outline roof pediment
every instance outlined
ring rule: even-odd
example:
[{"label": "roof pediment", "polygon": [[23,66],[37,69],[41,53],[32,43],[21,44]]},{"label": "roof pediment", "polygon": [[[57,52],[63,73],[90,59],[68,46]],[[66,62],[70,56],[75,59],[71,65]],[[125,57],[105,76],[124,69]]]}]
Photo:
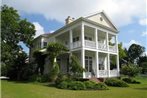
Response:
[{"label": "roof pediment", "polygon": [[84,18],[86,18],[90,20],[105,26],[110,28],[113,29],[117,30],[116,26],[115,26],[104,12],[101,12],[97,13],[90,15]]}]

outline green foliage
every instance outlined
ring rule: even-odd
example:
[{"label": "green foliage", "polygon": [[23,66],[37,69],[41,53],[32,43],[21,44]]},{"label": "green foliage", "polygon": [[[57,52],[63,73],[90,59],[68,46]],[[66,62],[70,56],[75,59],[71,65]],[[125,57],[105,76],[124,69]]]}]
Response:
[{"label": "green foliage", "polygon": [[85,71],[81,65],[79,60],[76,56],[72,55],[70,59],[71,59],[70,66],[70,71],[72,78],[76,79],[80,78],[83,72],[84,71]]},{"label": "green foliage", "polygon": [[128,87],[129,85],[125,82],[121,80],[113,78],[108,78],[110,79],[106,79],[105,83],[107,83],[105,84],[109,86],[122,87]]},{"label": "green foliage", "polygon": [[69,89],[74,90],[82,90],[86,89],[85,84],[83,82],[77,81],[72,81],[69,85]]},{"label": "green foliage", "polygon": [[102,82],[98,83],[91,81],[85,81],[84,83],[86,87],[86,89],[97,90],[107,90],[108,89],[107,85],[106,85],[103,83]]},{"label": "green foliage", "polygon": [[[1,47],[1,62],[4,64],[7,71],[8,72],[4,74],[7,76],[9,76],[14,79],[18,79],[23,78],[21,79],[26,79],[27,76],[30,71],[29,70],[31,69],[29,64],[26,64],[24,62],[26,58],[22,56],[21,57],[22,58],[18,58],[18,56],[20,56],[20,53],[18,52],[22,51],[22,47],[18,44],[21,42],[22,42],[28,46],[29,48],[31,45],[31,43],[35,34],[35,29],[34,25],[29,22],[25,19],[20,18],[19,14],[18,14],[17,10],[16,10],[11,7],[9,7],[5,5],[4,5],[2,6],[1,7]],[[21,64],[25,64],[25,65],[21,65]],[[21,60],[23,61],[18,61]],[[10,73],[13,72],[15,73]],[[20,74],[21,72],[21,76]]]},{"label": "green foliage", "polygon": [[60,82],[57,86],[59,88],[64,89],[79,90],[86,90],[84,89],[91,90],[107,90],[108,89],[107,85],[106,85],[103,83],[97,83],[90,81],[80,82],[82,81],[64,81]]},{"label": "green foliage", "polygon": [[135,84],[140,84],[140,82],[135,80],[131,78],[123,78],[122,80],[126,82],[126,83]]},{"label": "green foliage", "polygon": [[59,55],[64,53],[69,50],[63,45],[59,43],[54,42],[50,42],[49,44],[48,42],[47,50],[48,54],[50,57],[50,58],[54,59],[55,58]]},{"label": "green foliage", "polygon": [[84,83],[87,89],[93,89],[96,84],[95,82],[91,81],[84,81]]},{"label": "green foliage", "polygon": [[34,67],[33,65],[26,62],[27,57],[28,58],[26,53],[22,51],[23,52],[19,53],[16,55],[16,59],[14,59],[14,63],[10,64],[12,65],[7,66],[8,68],[7,76],[11,78],[9,79],[16,80],[27,80],[30,78],[28,77],[32,75],[34,70],[33,71]]},{"label": "green foliage", "polygon": [[121,59],[127,56],[127,55],[125,51],[122,46],[122,43],[120,43],[119,45],[118,43],[119,55],[119,59]]},{"label": "green foliage", "polygon": [[98,83],[94,85],[94,89],[99,90],[108,90],[107,84],[106,86],[105,83],[99,82],[101,83]]},{"label": "green foliage", "polygon": [[69,83],[67,81],[63,81],[56,86],[59,88],[64,89],[68,89]]},{"label": "green foliage", "polygon": [[122,66],[121,73],[130,77],[134,77],[139,73],[141,69],[137,66],[132,64],[128,64],[130,65],[126,65]]},{"label": "green foliage", "polygon": [[146,49],[142,46],[135,44],[133,44],[129,47],[128,52],[128,57],[130,62],[133,63],[134,63],[134,61],[140,57],[145,50]]},{"label": "green foliage", "polygon": [[55,61],[53,68],[52,67],[50,74],[49,72],[50,80],[54,82],[56,80],[59,73],[59,66]]},{"label": "green foliage", "polygon": [[41,52],[38,50],[36,50],[33,54],[34,59],[35,57],[35,62],[33,63],[37,63],[37,67],[35,72],[38,74],[39,74],[39,68],[40,70],[41,75],[43,75],[45,60],[45,58],[48,56],[42,52]]},{"label": "green foliage", "polygon": [[57,85],[64,81],[69,81],[70,80],[68,76],[64,74],[60,73],[59,73],[57,78],[55,82],[56,84]]}]

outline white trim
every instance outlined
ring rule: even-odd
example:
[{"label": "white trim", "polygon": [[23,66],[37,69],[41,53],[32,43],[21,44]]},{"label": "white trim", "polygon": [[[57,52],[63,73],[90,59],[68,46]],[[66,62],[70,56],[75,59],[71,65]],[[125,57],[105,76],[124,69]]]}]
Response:
[{"label": "white trim", "polygon": [[[83,48],[81,51],[81,63],[83,67],[84,69],[85,67],[85,50]],[[83,74],[83,78],[86,78],[85,73],[84,71]]]}]

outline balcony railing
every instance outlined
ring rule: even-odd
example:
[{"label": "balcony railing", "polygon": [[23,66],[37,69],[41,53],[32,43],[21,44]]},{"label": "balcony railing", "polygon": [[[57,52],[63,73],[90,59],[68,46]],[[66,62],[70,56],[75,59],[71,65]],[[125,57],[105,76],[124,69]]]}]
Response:
[{"label": "balcony railing", "polygon": [[85,40],[85,47],[90,48],[96,48],[96,42],[87,40]]},{"label": "balcony railing", "polygon": [[71,46],[72,49],[75,48],[81,47],[81,41],[76,41],[78,42],[73,42]]},{"label": "balcony railing", "polygon": [[114,46],[110,46],[109,44],[109,51],[112,52],[116,52],[116,45]]},{"label": "balcony railing", "polygon": [[107,50],[107,48],[106,44],[99,42],[98,45],[98,49],[103,50]]}]

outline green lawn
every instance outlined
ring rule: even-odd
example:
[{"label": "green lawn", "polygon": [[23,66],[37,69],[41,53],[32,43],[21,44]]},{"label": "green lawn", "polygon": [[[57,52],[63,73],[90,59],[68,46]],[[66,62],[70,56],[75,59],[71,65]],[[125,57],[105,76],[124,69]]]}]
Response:
[{"label": "green lawn", "polygon": [[54,87],[49,87],[42,84],[28,83],[19,83],[6,81],[2,80],[1,82],[2,94],[2,98],[147,98],[147,77],[139,77],[138,80],[139,80],[143,83],[139,84],[131,84],[130,87],[126,88],[110,87],[109,86],[110,90],[104,90],[86,91],[82,91],[66,90],[58,89]]}]

